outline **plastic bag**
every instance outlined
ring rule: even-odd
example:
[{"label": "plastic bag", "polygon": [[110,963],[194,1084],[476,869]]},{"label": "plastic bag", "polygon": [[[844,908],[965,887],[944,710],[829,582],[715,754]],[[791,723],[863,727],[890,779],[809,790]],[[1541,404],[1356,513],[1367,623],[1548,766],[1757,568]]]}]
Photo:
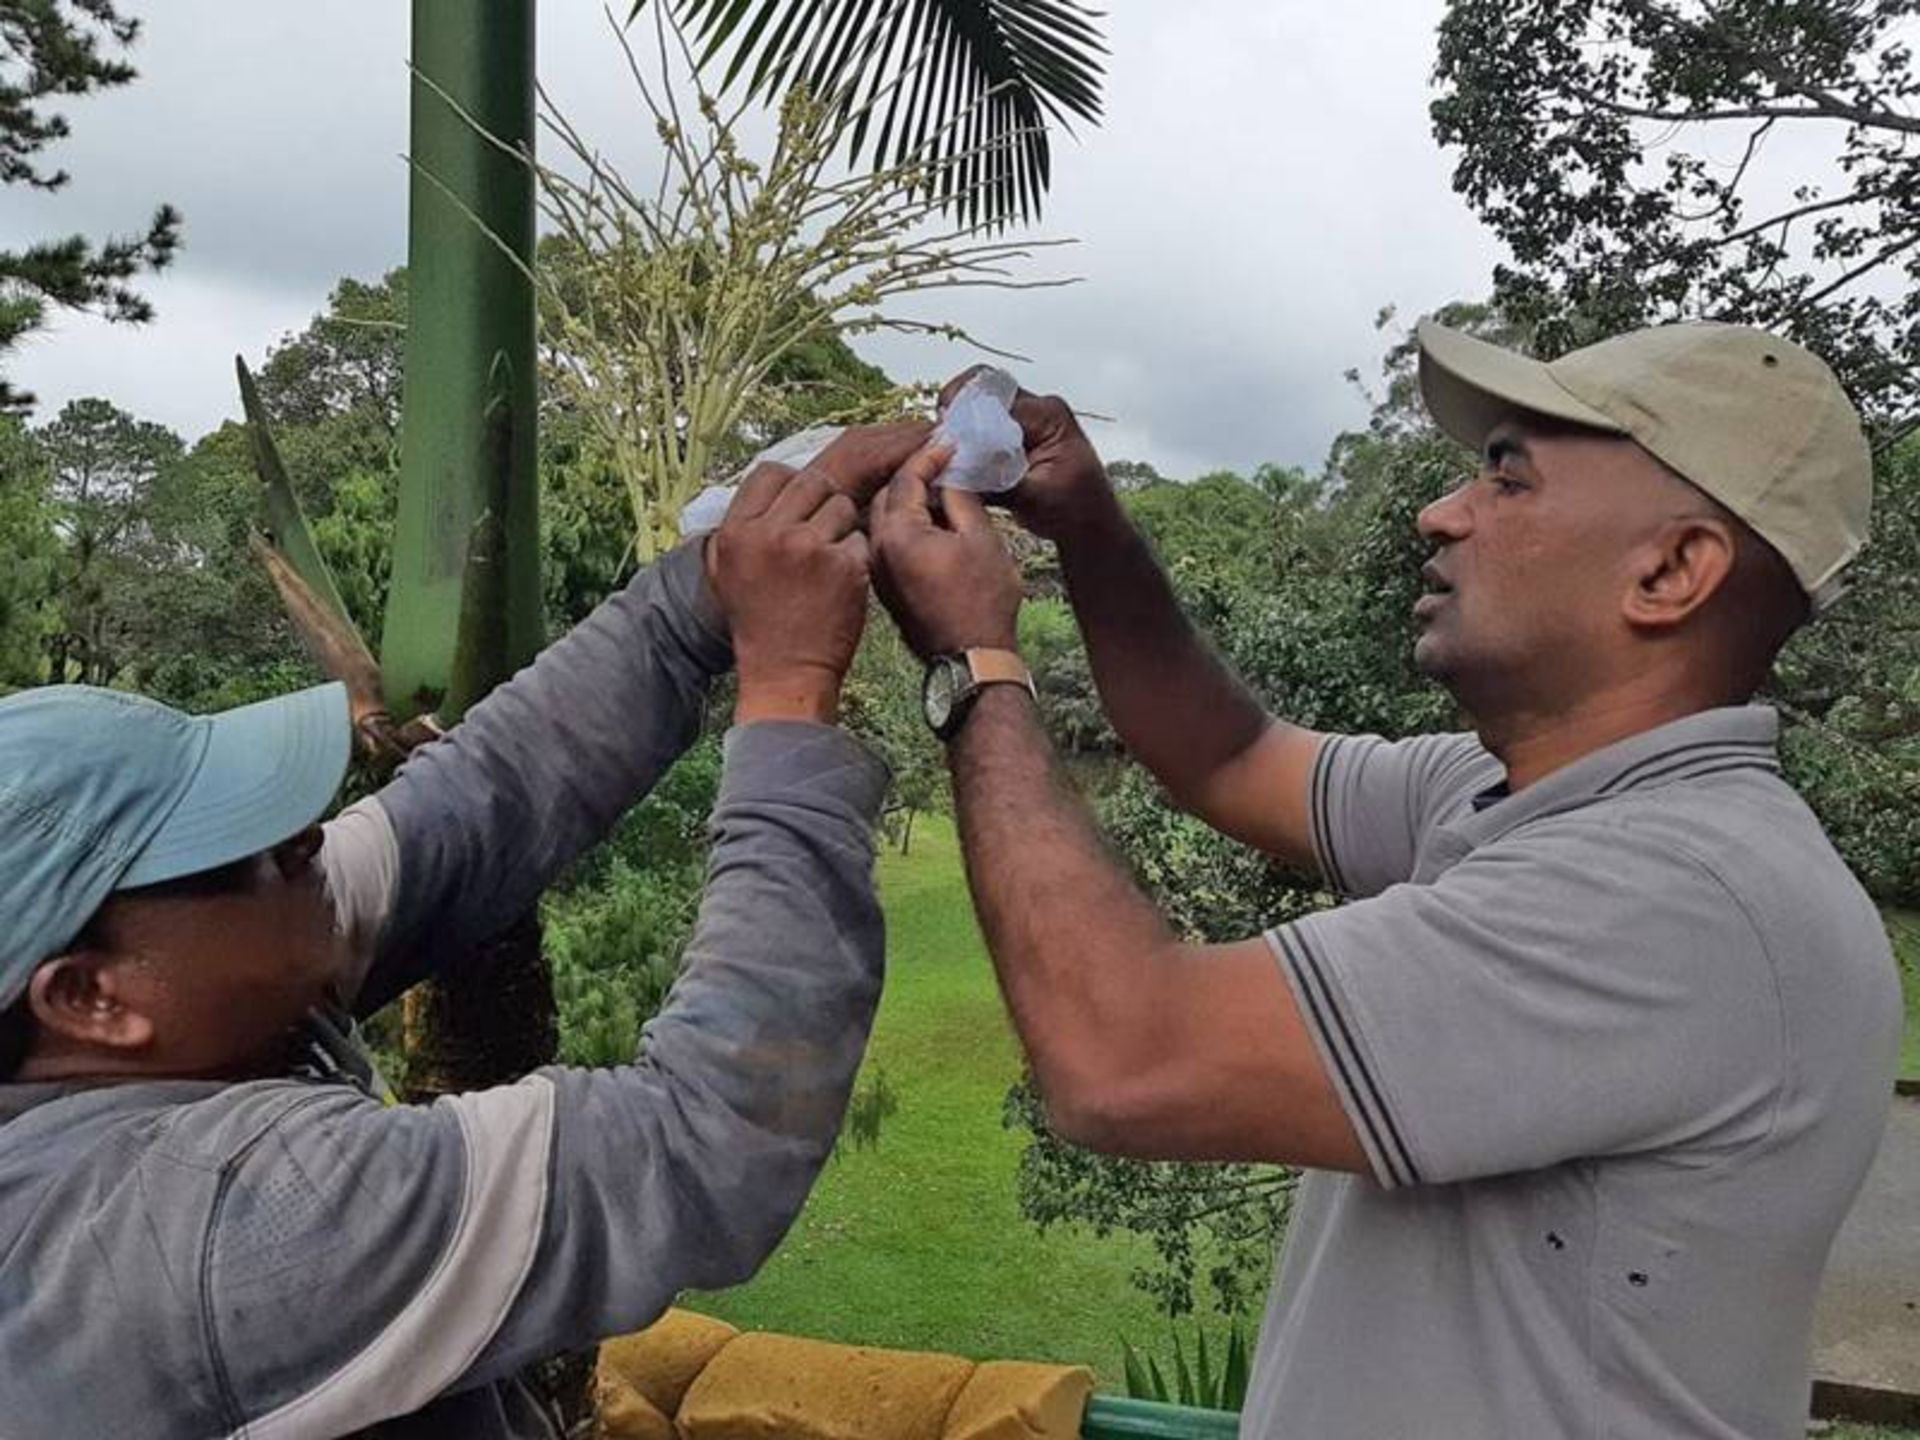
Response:
[{"label": "plastic bag", "polygon": [[716,530],[724,519],[740,484],[753,469],[763,463],[779,464],[798,470],[809,464],[844,432],[845,426],[814,426],[787,437],[758,453],[723,484],[707,486],[683,508],[679,519],[682,538],[690,538]]},{"label": "plastic bag", "polygon": [[1016,487],[1025,476],[1027,465],[1021,428],[1009,412],[1019,387],[1014,377],[999,368],[986,367],[976,372],[952,398],[932,436],[934,442],[953,446],[954,453],[939,481],[940,485],[981,493],[1001,493]]}]

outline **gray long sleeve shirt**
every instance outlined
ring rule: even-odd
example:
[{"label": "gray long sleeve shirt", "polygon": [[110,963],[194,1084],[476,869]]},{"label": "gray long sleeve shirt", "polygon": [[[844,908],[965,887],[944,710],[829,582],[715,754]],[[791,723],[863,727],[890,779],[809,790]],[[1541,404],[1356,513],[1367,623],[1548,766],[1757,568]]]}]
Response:
[{"label": "gray long sleeve shirt", "polygon": [[[830,1150],[878,1002],[884,943],[871,883],[871,827],[884,787],[883,767],[841,731],[810,724],[756,724],[730,732],[706,891],[682,975],[630,1066],[596,1072],[550,1068],[517,1083],[416,1108],[390,1108],[351,1084],[304,1080],[0,1086],[0,1440],[135,1434],[156,1439],[333,1437],[360,1431],[502,1440],[549,1433],[512,1376],[530,1360],[648,1324],[680,1289],[746,1279],[780,1240]],[[729,651],[692,548],[670,554],[410,763],[386,789],[332,823],[322,855],[342,925],[364,943],[369,966],[355,1007],[364,1013],[512,921],[569,861],[644,793],[696,732],[700,702]]]}]

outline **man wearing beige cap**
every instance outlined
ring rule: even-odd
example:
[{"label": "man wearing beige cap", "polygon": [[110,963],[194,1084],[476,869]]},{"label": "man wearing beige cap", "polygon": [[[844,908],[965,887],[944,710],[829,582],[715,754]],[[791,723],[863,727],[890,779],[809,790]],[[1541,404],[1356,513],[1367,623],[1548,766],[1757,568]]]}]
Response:
[{"label": "man wearing beige cap", "polygon": [[1050,751],[1029,691],[970,655],[1013,648],[1020,581],[972,495],[929,492],[906,470],[875,505],[876,578],[906,635],[931,662],[971,881],[998,972],[1057,1130],[1090,1147],[1144,1157],[1282,1162],[1307,1167],[1263,1329],[1242,1433],[1315,1437],[1798,1437],[1807,1414],[1809,1329],[1826,1252],[1873,1158],[1888,1110],[1901,1015],[1892,957],[1875,909],[1780,773],[1775,713],[1751,701],[1788,634],[1832,598],[1867,529],[1871,464],[1857,417],[1828,370],[1805,350],[1748,328],[1698,325],[1639,331],[1543,365],[1429,324],[1419,330],[1421,389],[1438,424],[1483,455],[1478,473],[1422,512],[1430,590],[1416,603],[1418,665],[1455,695],[1475,731],[1398,740],[1317,734],[1268,715],[1193,632],[1062,402],[1020,399],[1031,470],[1011,503],[1024,524],[1056,542],[1104,703],[1126,746],[1186,809],[1282,862],[1317,871],[1348,902],[1236,944],[1184,944],[1108,855]]}]

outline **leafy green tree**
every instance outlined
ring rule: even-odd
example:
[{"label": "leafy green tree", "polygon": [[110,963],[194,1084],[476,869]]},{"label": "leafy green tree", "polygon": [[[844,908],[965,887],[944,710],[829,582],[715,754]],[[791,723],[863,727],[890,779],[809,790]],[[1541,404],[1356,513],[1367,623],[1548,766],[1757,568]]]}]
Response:
[{"label": "leafy green tree", "polygon": [[949,794],[944,750],[926,727],[922,706],[923,667],[883,614],[872,614],[847,682],[843,703],[843,722],[878,750],[891,770],[891,785],[884,823],[903,854],[909,851],[916,816],[947,806]]},{"label": "leafy green tree", "polygon": [[549,631],[557,634],[584,617],[608,592],[628,576],[633,568],[632,519],[623,482],[599,447],[588,423],[564,407],[552,405],[541,431],[540,492],[545,606]]},{"label": "leafy green tree", "polygon": [[1281,1167],[1118,1160],[1068,1146],[1047,1130],[1042,1104],[1030,1080],[1023,1080],[1007,1097],[1003,1120],[1009,1127],[1027,1130],[1032,1137],[1021,1158],[1016,1184],[1023,1214],[1043,1230],[1057,1224],[1086,1226],[1100,1239],[1122,1233],[1146,1238],[1154,1254],[1153,1263],[1135,1267],[1130,1279],[1171,1317],[1193,1314],[1200,1299],[1228,1315],[1257,1314],[1298,1177]]},{"label": "leafy green tree", "polygon": [[[1439,141],[1459,150],[1454,186],[1508,247],[1514,259],[1495,273],[1497,298],[1550,355],[1648,322],[1701,317],[1749,322],[1788,333],[1831,361],[1877,427],[1897,435],[1920,417],[1920,163],[1912,26],[1917,0],[1451,0],[1440,30],[1433,120]],[[1780,161],[1825,150],[1835,158],[1814,176],[1785,169]]]},{"label": "leafy green tree", "polygon": [[[56,96],[80,96],[130,83],[137,71],[111,51],[129,48],[138,36],[139,21],[121,15],[112,0],[0,0],[0,183],[53,192],[68,183],[68,172],[43,168],[41,151],[70,132],[66,117],[47,108]],[[152,319],[152,305],[131,286],[137,275],[166,267],[179,245],[181,216],[169,206],[160,206],[143,233],[94,242],[77,235],[0,252],[0,356],[44,322],[47,305],[92,310],[111,320],[138,323]],[[0,410],[31,406],[32,397],[0,377]]]},{"label": "leafy green tree", "polygon": [[[1230,570],[1248,582],[1271,583],[1283,516],[1274,495],[1233,471],[1217,471],[1188,482],[1160,481],[1126,492],[1124,504],[1132,520],[1152,545],[1163,566],[1171,570],[1185,569],[1212,574]],[[1304,485],[1295,505],[1311,502],[1311,488]]]},{"label": "leafy green tree", "polygon": [[129,686],[190,710],[226,708],[311,682],[311,669],[296,655],[266,579],[247,552],[249,534],[262,523],[259,487],[250,472],[240,431],[226,426],[187,451],[166,428],[132,417],[102,399],[74,401],[38,432],[13,427],[0,444],[0,507],[23,526],[7,546],[19,563],[10,566],[0,591],[40,606],[41,653],[31,671],[15,670],[14,684],[72,681]]},{"label": "leafy green tree", "polygon": [[[225,708],[312,681],[312,669],[290,643],[290,629],[248,544],[267,522],[246,431],[223,425],[185,452],[173,435],[98,400],[78,401],[36,433],[12,427],[13,444],[3,467],[12,514],[22,516],[27,480],[53,466],[42,502],[55,534],[51,560],[39,560],[22,535],[11,547],[6,593],[38,596],[57,621],[42,640],[43,668],[6,670],[12,684],[62,679],[131,685],[189,710]],[[299,417],[279,438],[321,548],[356,619],[376,623],[388,588],[395,501],[393,429],[405,272],[394,272],[376,285],[344,280],[311,325],[273,350],[266,367],[273,389]]]},{"label": "leafy green tree", "polygon": [[719,786],[721,755],[718,735],[706,736],[672,768],[646,800],[626,817],[610,838],[583,858],[543,902],[544,941],[554,969],[562,1061],[576,1064],[624,1064],[636,1051],[640,1027],[665,1001],[696,917],[708,848],[707,829]]},{"label": "leafy green tree", "polygon": [[350,616],[363,626],[384,612],[389,592],[393,559],[391,545],[397,505],[397,476],[391,467],[353,465],[343,470],[330,489],[328,508],[313,522],[314,539],[333,573]]},{"label": "leafy green tree", "polygon": [[143,617],[122,682],[190,711],[218,710],[263,699],[316,681],[310,662],[298,652],[270,584],[249,550],[250,537],[265,523],[259,485],[251,473],[244,433],[231,424],[216,430],[159,471],[149,489],[144,522],[150,538],[141,555],[135,589]]},{"label": "leafy green tree", "polygon": [[150,504],[155,479],[183,453],[180,439],[162,426],[138,420],[102,399],[80,399],[70,403],[35,435],[50,469],[50,496],[62,549],[52,583],[59,623],[48,641],[48,677],[55,683],[111,684],[127,665],[145,622],[141,578],[152,570],[156,548],[165,545],[150,523]]},{"label": "leafy green tree", "polygon": [[379,428],[390,447],[399,438],[407,314],[407,271],[395,267],[375,283],[344,277],[331,291],[325,309],[305,329],[274,347],[258,376],[261,398],[280,426],[316,425],[335,417],[354,415]]},{"label": "leafy green tree", "polygon": [[1105,468],[1111,484],[1116,491],[1122,494],[1166,481],[1166,477],[1148,462],[1126,459],[1108,462]]},{"label": "leafy green tree", "polygon": [[1064,599],[1045,596],[1028,600],[1019,614],[1018,645],[1033,675],[1043,717],[1051,738],[1065,757],[1082,760],[1114,756],[1120,745],[1101,708],[1084,642],[1070,606]]},{"label": "leafy green tree", "polygon": [[1876,468],[1876,507],[1870,544],[1854,567],[1851,589],[1838,603],[1798,635],[1783,654],[1765,694],[1784,714],[1783,755],[1789,776],[1810,802],[1847,861],[1875,897],[1889,906],[1920,907],[1920,445],[1909,439],[1880,454]]}]

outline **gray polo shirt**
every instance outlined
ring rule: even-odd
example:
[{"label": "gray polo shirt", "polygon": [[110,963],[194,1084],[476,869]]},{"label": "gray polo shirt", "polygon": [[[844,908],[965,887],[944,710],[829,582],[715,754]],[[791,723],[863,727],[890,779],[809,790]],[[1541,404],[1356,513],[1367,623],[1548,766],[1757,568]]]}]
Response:
[{"label": "gray polo shirt", "polygon": [[1775,713],[1759,707],[1707,711],[1618,743],[1507,797],[1500,765],[1470,736],[1332,739],[1312,774],[1314,838],[1325,875],[1355,901],[1270,932],[1270,941],[1371,1164],[1370,1176],[1312,1174],[1303,1181],[1262,1333],[1242,1433],[1250,1437],[1800,1437],[1808,1407],[1810,1323],[1827,1250],[1874,1156],[1889,1108],[1902,1014],[1895,968],[1879,914],[1779,771]]}]

